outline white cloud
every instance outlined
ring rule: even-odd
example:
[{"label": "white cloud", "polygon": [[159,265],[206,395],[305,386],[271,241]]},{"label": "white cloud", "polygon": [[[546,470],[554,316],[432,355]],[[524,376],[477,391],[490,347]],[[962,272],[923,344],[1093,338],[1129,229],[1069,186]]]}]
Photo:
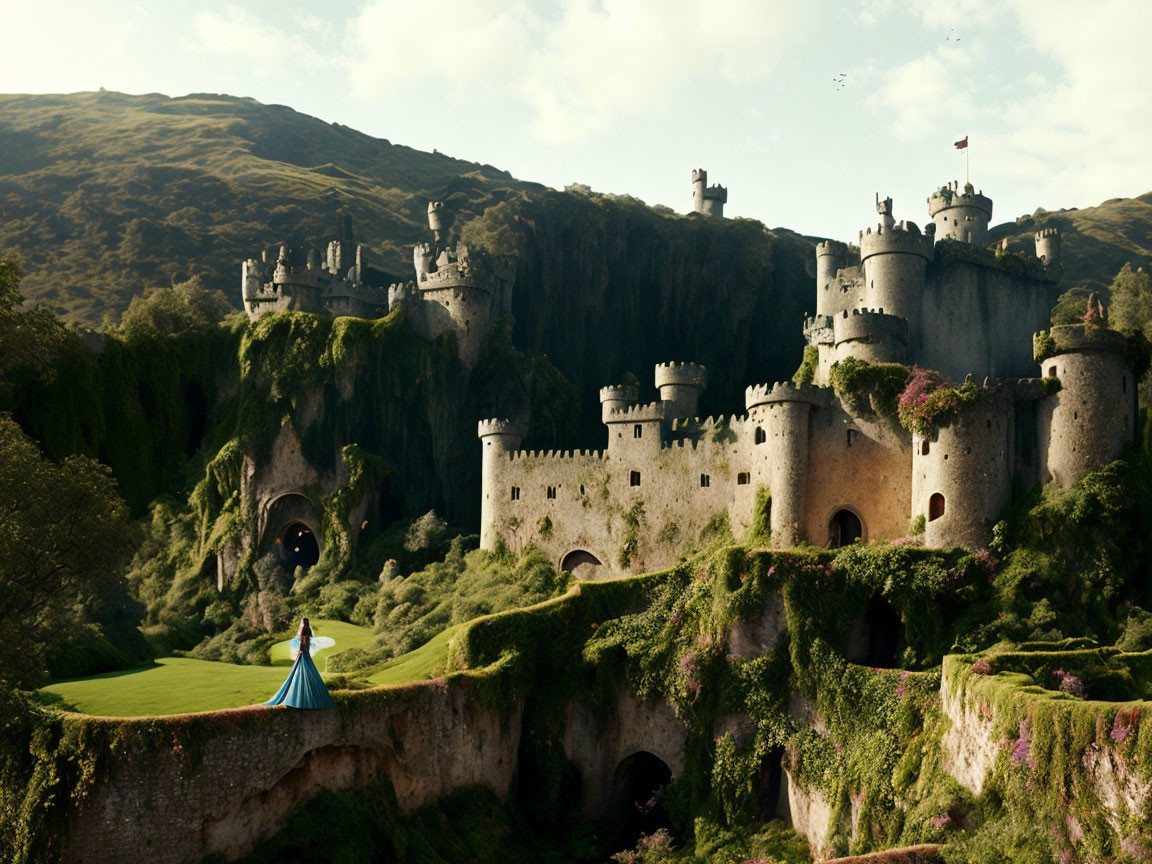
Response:
[{"label": "white cloud", "polygon": [[630,115],[670,107],[690,83],[706,79],[740,83],[758,80],[769,73],[788,46],[816,19],[812,8],[780,0],[717,0],[707,5],[686,0],[563,0],[556,14],[544,14],[539,5],[502,3],[497,0],[433,0],[418,7],[377,0],[366,7],[354,24],[346,61],[354,91],[365,100],[388,94],[399,86],[441,84],[443,97],[461,100],[483,97],[505,102],[513,101],[528,112],[527,128],[538,141],[551,144],[575,144]]},{"label": "white cloud", "polygon": [[280,26],[235,4],[229,4],[221,11],[200,11],[193,16],[191,34],[196,40],[186,47],[201,50],[231,59],[256,77],[275,77],[287,71],[318,69],[334,64],[330,54],[323,52],[324,43],[333,41],[336,35],[328,30],[320,19],[306,15],[293,18],[287,26]]},{"label": "white cloud", "polygon": [[905,63],[881,75],[880,86],[875,95],[869,99],[869,105],[886,118],[894,135],[904,141],[922,141],[943,130],[960,128],[955,124],[976,111],[972,89],[971,71],[973,64],[973,50],[953,43],[945,43],[929,53]]}]

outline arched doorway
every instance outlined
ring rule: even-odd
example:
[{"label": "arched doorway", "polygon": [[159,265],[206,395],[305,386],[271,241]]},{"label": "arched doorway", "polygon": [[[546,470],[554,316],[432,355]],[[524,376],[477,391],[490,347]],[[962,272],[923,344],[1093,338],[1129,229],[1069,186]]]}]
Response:
[{"label": "arched doorway", "polygon": [[847,660],[875,668],[896,668],[904,627],[902,619],[893,605],[885,598],[877,594],[870,599],[864,613],[855,619],[849,642]]},{"label": "arched doorway", "polygon": [[293,522],[286,526],[276,540],[276,550],[281,562],[287,571],[293,572],[298,566],[306,570],[318,562],[320,551],[319,544],[311,529],[302,522]]},{"label": "arched doorway", "polygon": [[778,818],[790,822],[786,780],[783,769],[785,754],[784,747],[773,747],[762,759],[756,787],[756,816],[758,820],[766,822]]},{"label": "arched doorway", "polygon": [[565,555],[561,562],[561,570],[573,574],[577,579],[584,580],[595,579],[601,567],[601,561],[593,554],[585,550],[579,549],[572,551]]},{"label": "arched doorway", "polygon": [[671,768],[661,759],[648,751],[640,751],[630,755],[621,761],[614,772],[611,817],[614,821],[615,835],[613,846],[618,850],[634,848],[641,834],[650,835],[662,828],[671,828],[671,822],[662,799],[662,792],[671,780]]},{"label": "arched doorway", "polygon": [[845,506],[836,510],[829,521],[829,547],[834,549],[849,545],[862,539],[863,535],[862,521],[857,513]]}]

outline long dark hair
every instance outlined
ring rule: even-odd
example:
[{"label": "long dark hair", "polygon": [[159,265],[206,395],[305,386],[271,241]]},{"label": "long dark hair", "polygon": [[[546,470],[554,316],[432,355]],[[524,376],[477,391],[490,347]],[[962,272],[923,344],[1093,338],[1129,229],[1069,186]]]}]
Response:
[{"label": "long dark hair", "polygon": [[300,627],[297,635],[301,637],[305,635],[310,637],[312,633],[308,617],[303,617],[301,621]]}]

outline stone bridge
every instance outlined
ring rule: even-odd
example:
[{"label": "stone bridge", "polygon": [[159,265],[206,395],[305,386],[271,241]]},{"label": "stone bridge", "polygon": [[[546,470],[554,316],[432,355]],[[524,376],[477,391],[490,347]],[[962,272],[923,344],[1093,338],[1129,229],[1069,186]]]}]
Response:
[{"label": "stone bridge", "polygon": [[[142,745],[115,750],[111,767],[70,818],[64,861],[91,864],[143,860],[160,864],[191,864],[215,852],[232,861],[249,853],[260,840],[275,833],[289,811],[321,789],[339,791],[361,787],[380,778],[392,782],[400,808],[406,813],[465,786],[483,785],[502,797],[509,791],[517,765],[523,703],[510,704],[498,711],[480,704],[471,679],[457,678],[448,683],[426,682],[399,687],[339,694],[335,710],[307,711],[262,706],[159,718],[108,718],[104,722],[121,727],[124,741],[139,740]],[[579,701],[568,706],[565,750],[582,775],[581,814],[590,819],[608,815],[624,763],[637,753],[653,754],[674,778],[683,771],[686,729],[666,703],[644,702],[626,694],[599,719],[589,704]]]}]

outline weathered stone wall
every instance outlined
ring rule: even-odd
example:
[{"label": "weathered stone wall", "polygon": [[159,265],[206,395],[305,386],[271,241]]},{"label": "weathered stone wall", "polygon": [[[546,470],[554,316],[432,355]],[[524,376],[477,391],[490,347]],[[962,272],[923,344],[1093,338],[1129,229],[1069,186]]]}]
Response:
[{"label": "weathered stone wall", "polygon": [[[465,686],[427,683],[389,691],[347,695],[335,710],[315,711],[257,707],[186,716],[179,727],[184,735],[148,752],[118,752],[109,778],[93,792],[70,823],[64,861],[91,864],[143,860],[165,864],[195,862],[216,851],[231,859],[247,854],[260,839],[273,833],[287,812],[320,789],[343,790],[385,777],[393,784],[401,809],[412,810],[457,788],[479,784],[506,795],[513,774],[520,731],[519,706],[501,712],[479,705]],[[147,718],[108,722],[145,728],[153,738],[158,734]],[[191,751],[194,738],[204,740],[198,755]]]},{"label": "weathered stone wall", "polygon": [[1032,357],[1032,334],[1048,326],[1050,306],[1047,296],[1049,285],[1038,278],[1029,278],[997,265],[993,253],[954,242],[937,243],[935,260],[927,267],[919,311],[919,325],[912,328],[908,356],[913,363],[941,372],[955,381],[961,381],[970,373],[980,382],[985,376],[1011,378],[1035,376],[1036,365]]},{"label": "weathered stone wall", "polygon": [[[503,798],[509,791],[517,765],[523,704],[517,700],[497,710],[480,703],[471,680],[458,678],[445,683],[428,681],[396,688],[337,694],[337,709],[318,711],[254,707],[168,718],[107,719],[107,723],[125,727],[126,740],[148,740],[148,750],[128,748],[115,752],[110,770],[69,821],[67,846],[60,860],[69,864],[99,864],[137,860],[167,864],[192,864],[215,852],[231,860],[247,855],[260,840],[274,834],[291,810],[322,789],[342,791],[385,779],[393,785],[401,811],[408,812],[461,788],[482,784]],[[608,818],[618,767],[627,756],[645,751],[663,760],[676,778],[683,772],[687,729],[665,701],[641,701],[627,692],[600,714],[584,699],[566,706],[565,753],[582,774],[582,814],[589,819]]]}]

